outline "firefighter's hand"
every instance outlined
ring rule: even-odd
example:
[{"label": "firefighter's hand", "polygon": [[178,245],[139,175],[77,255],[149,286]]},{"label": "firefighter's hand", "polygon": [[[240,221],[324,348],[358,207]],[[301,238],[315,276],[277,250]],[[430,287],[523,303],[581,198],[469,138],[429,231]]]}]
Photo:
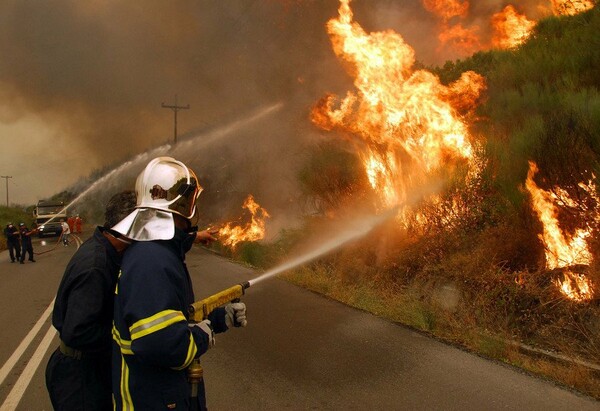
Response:
[{"label": "firefighter's hand", "polygon": [[193,326],[197,327],[208,336],[208,348],[212,348],[213,347],[215,343],[214,332],[211,325],[211,321],[209,320],[205,320],[193,325]]},{"label": "firefighter's hand", "polygon": [[213,237],[218,233],[218,230],[209,228],[209,229],[204,230],[196,232],[196,237],[194,241],[196,243],[200,243],[206,245],[210,244],[212,242],[217,241],[217,237]]},{"label": "firefighter's hand", "polygon": [[237,302],[233,303],[230,303],[225,306],[226,315],[225,320],[228,328],[235,327],[244,327],[247,325],[246,312],[246,305],[241,302]]}]

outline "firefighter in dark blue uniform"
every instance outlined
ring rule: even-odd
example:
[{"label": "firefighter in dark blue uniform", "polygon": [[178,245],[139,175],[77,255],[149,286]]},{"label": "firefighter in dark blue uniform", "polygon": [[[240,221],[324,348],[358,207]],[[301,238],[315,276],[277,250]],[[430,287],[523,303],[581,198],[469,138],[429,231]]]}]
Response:
[{"label": "firefighter in dark blue uniform", "polygon": [[113,303],[115,288],[122,254],[131,241],[110,229],[135,208],[136,202],[135,191],[124,191],[113,196],[106,205],[104,227],[97,227],[92,235],[74,254],[67,266],[57,292],[52,319],[53,326],[58,330],[60,337],[60,345],[52,355],[46,367],[46,385],[55,411],[69,411],[112,410],[111,364]]},{"label": "firefighter in dark blue uniform", "polygon": [[20,234],[18,229],[13,224],[9,222],[4,230],[4,234],[6,238],[8,248],[11,261],[13,264],[16,260],[20,260],[21,249],[19,239]]},{"label": "firefighter in dark blue uniform", "polygon": [[199,385],[197,397],[191,397],[186,370],[193,360],[206,352],[214,343],[214,333],[225,332],[230,326],[246,324],[244,303],[229,304],[212,312],[207,320],[197,324],[188,324],[188,308],[194,301],[192,284],[185,262],[185,255],[197,237],[192,230],[190,219],[195,215],[195,202],[201,190],[194,173],[182,163],[169,157],[159,157],[149,163],[136,181],[137,209],[114,228],[122,234],[137,241],[125,253],[115,295],[113,339],[113,392],[116,410],[206,409],[203,380]]},{"label": "firefighter in dark blue uniform", "polygon": [[33,249],[31,236],[37,231],[35,230],[29,230],[23,222],[19,223],[19,227],[21,242],[21,254],[20,263],[24,265],[25,256],[27,252],[29,255],[28,261],[35,262],[33,255]]}]

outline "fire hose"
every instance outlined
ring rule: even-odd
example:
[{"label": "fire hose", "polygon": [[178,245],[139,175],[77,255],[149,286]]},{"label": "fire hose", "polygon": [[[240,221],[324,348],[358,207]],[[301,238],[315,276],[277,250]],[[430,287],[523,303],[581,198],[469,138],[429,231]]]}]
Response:
[{"label": "fire hose", "polygon": [[[233,302],[238,302],[244,294],[246,289],[250,287],[250,282],[245,282],[231,287],[190,305],[188,309],[189,315],[189,321],[192,323],[197,323],[207,319],[209,314],[215,309],[228,303]],[[203,371],[199,358],[196,358],[188,368],[188,381],[190,385],[190,390],[191,410],[198,410],[198,387],[203,377]]]}]

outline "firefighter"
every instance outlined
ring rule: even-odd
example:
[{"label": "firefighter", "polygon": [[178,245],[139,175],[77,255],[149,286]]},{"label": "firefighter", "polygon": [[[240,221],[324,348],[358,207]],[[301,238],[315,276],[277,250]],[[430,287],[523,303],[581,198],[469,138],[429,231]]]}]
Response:
[{"label": "firefighter", "polygon": [[24,222],[19,223],[19,228],[21,243],[21,253],[20,264],[24,264],[25,257],[26,253],[30,254],[28,260],[32,262],[36,262],[33,256],[34,251],[33,250],[31,235],[37,231],[35,230],[29,230]]},{"label": "firefighter", "polygon": [[78,213],[74,219],[75,233],[80,234],[82,231],[82,220],[79,215]]},{"label": "firefighter", "polygon": [[18,229],[10,221],[4,230],[4,234],[6,238],[7,244],[11,261],[13,264],[16,260],[20,260],[21,250],[19,239],[20,233]]},{"label": "firefighter", "polygon": [[116,410],[206,409],[203,379],[198,385],[198,397],[191,397],[186,370],[193,360],[206,352],[214,343],[214,334],[226,331],[229,327],[246,324],[246,306],[242,303],[228,304],[213,311],[207,319],[197,324],[188,324],[188,308],[194,301],[192,284],[185,262],[185,256],[198,236],[191,223],[196,211],[196,200],[202,190],[193,171],[184,164],[170,157],[158,157],[149,162],[136,181],[137,206],[134,212],[114,228],[122,234],[137,240],[125,253],[115,294],[113,341],[113,392]]},{"label": "firefighter", "polygon": [[46,368],[46,384],[54,411],[79,410],[83,411],[96,410],[112,410],[111,365],[113,298],[122,254],[131,241],[110,228],[135,209],[136,202],[135,191],[125,191],[114,195],[108,202],[105,211],[105,223],[103,227],[97,227],[92,235],[74,254],[67,266],[57,292],[52,319],[53,326],[57,329],[60,337],[60,344],[50,358]]}]

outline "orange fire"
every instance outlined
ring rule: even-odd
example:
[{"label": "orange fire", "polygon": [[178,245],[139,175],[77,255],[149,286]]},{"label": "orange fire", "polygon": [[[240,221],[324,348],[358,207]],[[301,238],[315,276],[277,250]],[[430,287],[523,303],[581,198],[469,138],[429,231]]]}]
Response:
[{"label": "orange fire", "polygon": [[592,0],[551,0],[553,13],[556,15],[574,15],[588,10],[594,7],[595,2]]},{"label": "orange fire", "polygon": [[251,221],[245,225],[235,225],[232,223],[228,223],[219,230],[219,238],[223,244],[232,248],[235,248],[238,243],[244,241],[257,241],[263,239],[265,235],[265,219],[270,217],[267,211],[256,203],[252,195],[249,195],[245,201],[242,207],[250,212],[251,216]]},{"label": "orange fire", "polygon": [[454,17],[464,17],[468,14],[469,6],[469,2],[467,1],[462,2],[455,0],[422,0],[423,5],[426,10],[438,16],[445,22],[449,20]]},{"label": "orange fire", "polygon": [[[465,26],[465,19],[469,18],[470,5],[468,1],[452,0],[421,0],[424,8],[439,19],[439,31],[438,38],[440,43],[438,51],[445,50],[450,51],[456,56],[468,56],[475,52],[491,48],[513,48],[521,44],[529,37],[536,22],[519,13],[513,5],[506,5],[503,10],[492,15],[490,21],[493,31],[491,41],[485,40],[485,34],[480,38],[480,27],[476,25]],[[555,15],[574,15],[593,8],[595,4],[595,0],[550,0],[551,12]],[[540,5],[540,9],[550,12],[547,8]],[[486,16],[478,16],[480,21]],[[481,31],[486,32],[486,26]]]},{"label": "orange fire", "polygon": [[347,69],[354,78],[355,91],[349,91],[341,101],[335,95],[327,95],[316,105],[311,114],[313,123],[326,130],[338,129],[359,137],[363,144],[357,144],[370,184],[380,197],[384,206],[393,206],[406,199],[406,190],[421,177],[444,164],[450,159],[471,159],[473,154],[466,124],[459,117],[456,106],[464,105],[459,110],[465,110],[464,103],[458,104],[456,96],[464,96],[474,102],[484,88],[484,79],[479,75],[471,71],[449,86],[442,85],[437,77],[427,70],[412,70],[415,59],[413,50],[400,35],[390,30],[382,32],[366,33],[358,23],[354,22],[349,0],[340,0],[339,17],[329,20],[327,27],[336,55],[347,63]]},{"label": "orange fire", "polygon": [[493,15],[491,20],[494,31],[494,36],[492,40],[492,46],[503,49],[516,47],[523,43],[530,35],[537,22],[530,20],[524,15],[518,13],[512,5],[508,5],[500,12]]},{"label": "orange fire", "polygon": [[440,48],[449,47],[457,52],[461,55],[470,55],[483,48],[478,35],[479,27],[475,26],[469,28],[463,27],[461,23],[456,24],[451,26],[447,25],[443,25],[440,34],[437,36],[440,41]]},{"label": "orange fire", "polygon": [[438,17],[440,22],[439,27],[440,31],[438,37],[440,44],[439,49],[448,48],[453,50],[461,55],[469,55],[481,49],[478,32],[479,26],[465,27],[460,23],[451,24],[449,20],[460,18],[467,18],[470,6],[468,1],[448,0],[422,0],[422,4],[426,10]]},{"label": "orange fire", "polygon": [[563,280],[556,279],[555,283],[560,289],[562,293],[572,300],[580,302],[590,300],[593,298],[594,294],[590,281],[582,274],[577,274],[567,270],[563,274]]},{"label": "orange fire", "polygon": [[[533,179],[538,170],[537,165],[533,162],[529,162],[529,169],[525,185],[532,198],[533,208],[543,225],[543,233],[539,235],[545,247],[546,264],[549,269],[563,268],[575,265],[589,265],[593,258],[588,248],[586,240],[591,235],[591,228],[577,229],[572,236],[568,236],[561,230],[557,216],[558,214],[556,206],[559,197],[553,192],[545,191],[537,186]],[[591,284],[583,275],[565,271],[563,281],[557,280],[560,289],[569,299],[578,300],[591,299],[593,295]],[[561,199],[568,201],[572,201],[564,190],[559,190]],[[592,187],[590,184],[584,187]]]}]

